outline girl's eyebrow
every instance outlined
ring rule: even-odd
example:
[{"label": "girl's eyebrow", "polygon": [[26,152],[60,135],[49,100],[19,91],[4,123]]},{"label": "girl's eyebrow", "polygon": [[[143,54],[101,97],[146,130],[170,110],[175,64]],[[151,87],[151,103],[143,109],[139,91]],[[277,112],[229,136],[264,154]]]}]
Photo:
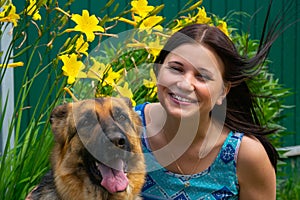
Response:
[{"label": "girl's eyebrow", "polygon": [[183,66],[184,65],[180,62],[178,61],[169,61],[168,64],[175,64]]}]

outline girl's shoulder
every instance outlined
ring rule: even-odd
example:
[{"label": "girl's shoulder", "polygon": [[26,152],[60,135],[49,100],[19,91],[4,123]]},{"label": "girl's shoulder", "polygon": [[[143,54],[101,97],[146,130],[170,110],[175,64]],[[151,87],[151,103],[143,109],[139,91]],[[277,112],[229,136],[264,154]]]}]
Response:
[{"label": "girl's shoulder", "polygon": [[135,109],[135,111],[139,112],[139,114],[143,116],[146,120],[148,125],[148,122],[153,121],[159,117],[159,116],[163,116],[164,110],[161,105],[161,104],[156,102],[154,103],[147,102],[136,106]]},{"label": "girl's shoulder", "polygon": [[267,194],[274,193],[274,189],[276,184],[276,179],[275,170],[272,165],[267,153],[265,149],[260,141],[254,137],[249,136],[245,135],[242,140],[241,143],[237,160],[237,171],[238,179],[241,190],[241,196],[246,196],[252,194],[263,194],[261,195]]},{"label": "girl's shoulder", "polygon": [[238,162],[240,162],[240,164],[247,164],[256,163],[263,160],[269,161],[269,159],[266,151],[262,144],[259,140],[252,136],[244,135],[243,139],[242,139],[239,151],[239,157]]}]

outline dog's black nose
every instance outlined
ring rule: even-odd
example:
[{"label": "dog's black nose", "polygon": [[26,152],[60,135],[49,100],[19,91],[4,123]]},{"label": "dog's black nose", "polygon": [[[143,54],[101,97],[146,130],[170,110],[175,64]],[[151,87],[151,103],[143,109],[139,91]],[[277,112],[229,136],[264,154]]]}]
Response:
[{"label": "dog's black nose", "polygon": [[123,149],[126,149],[128,144],[127,139],[122,133],[112,133],[108,136],[110,140],[116,147]]}]

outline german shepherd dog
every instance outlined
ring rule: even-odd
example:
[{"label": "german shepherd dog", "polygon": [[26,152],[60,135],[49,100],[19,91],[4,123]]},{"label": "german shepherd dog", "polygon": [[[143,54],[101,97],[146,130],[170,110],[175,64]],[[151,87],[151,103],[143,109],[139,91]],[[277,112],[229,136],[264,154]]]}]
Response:
[{"label": "german shepherd dog", "polygon": [[125,99],[120,98],[106,97],[108,98],[90,99],[61,105],[55,108],[51,115],[51,126],[55,141],[51,156],[51,171],[44,176],[40,184],[31,193],[27,198],[35,200],[39,199],[48,200],[91,200],[95,199],[100,200],[125,200],[140,199],[139,194],[144,183],[145,171],[144,159],[141,148],[140,135],[142,130],[139,116],[133,110],[128,104]]}]

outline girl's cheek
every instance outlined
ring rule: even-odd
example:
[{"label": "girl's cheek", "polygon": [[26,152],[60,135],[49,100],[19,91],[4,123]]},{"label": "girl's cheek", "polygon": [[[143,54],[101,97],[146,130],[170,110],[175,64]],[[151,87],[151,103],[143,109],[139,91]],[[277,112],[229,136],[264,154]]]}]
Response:
[{"label": "girl's cheek", "polygon": [[183,77],[179,75],[175,75],[164,70],[161,70],[159,74],[158,75],[157,79],[157,83],[165,86],[173,84],[181,80]]}]

